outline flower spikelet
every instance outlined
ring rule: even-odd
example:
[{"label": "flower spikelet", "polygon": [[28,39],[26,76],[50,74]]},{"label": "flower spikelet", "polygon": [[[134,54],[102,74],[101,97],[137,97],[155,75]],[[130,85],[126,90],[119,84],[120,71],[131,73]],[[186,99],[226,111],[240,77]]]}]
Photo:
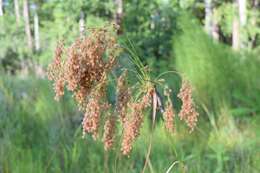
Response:
[{"label": "flower spikelet", "polygon": [[170,92],[172,91],[168,91],[166,89],[164,94],[167,98],[166,104],[165,107],[165,111],[163,112],[163,116],[165,127],[169,132],[174,132],[174,122],[175,124],[174,119],[175,115],[172,102],[170,98]]},{"label": "flower spikelet", "polygon": [[90,100],[88,102],[82,123],[83,131],[83,136],[86,133],[91,133],[94,139],[96,139],[98,135],[99,121],[100,123],[101,109],[100,104],[99,104],[97,99],[94,97],[95,98],[90,98]]},{"label": "flower spikelet", "polygon": [[103,140],[104,144],[104,148],[106,151],[110,149],[112,146],[114,142],[115,135],[116,129],[116,117],[114,116],[108,115],[108,118],[105,123],[104,128]]},{"label": "flower spikelet", "polygon": [[194,126],[195,128],[197,122],[198,116],[199,115],[195,108],[192,97],[192,88],[188,81],[184,80],[182,83],[182,86],[178,95],[178,96],[182,101],[182,105],[181,110],[179,114],[180,119],[185,121],[189,128],[191,133],[194,129]]},{"label": "flower spikelet", "polygon": [[64,64],[64,60],[63,62],[62,56],[64,52],[64,44],[61,40],[61,42],[58,42],[57,47],[56,45],[54,60],[48,67],[48,75],[47,73],[49,80],[50,80],[54,81],[53,86],[55,93],[55,100],[59,100],[60,97],[64,95],[64,88],[65,82],[63,70]]},{"label": "flower spikelet", "polygon": [[[100,83],[102,82],[104,76],[111,72],[111,71],[116,64],[116,58],[120,51],[115,34],[112,33],[107,27],[100,28],[88,29],[89,33],[88,36],[78,38],[69,47],[65,49],[63,44],[58,44],[55,53],[55,57],[53,62],[48,70],[49,74],[49,78],[54,81],[54,87],[56,94],[57,98],[64,94],[59,90],[66,88],[74,93],[74,97],[80,107],[84,107],[88,99],[86,97],[90,95],[92,89]],[[60,58],[64,54],[64,59]]]},{"label": "flower spikelet", "polygon": [[125,123],[125,120],[127,112],[127,105],[130,99],[131,95],[130,89],[128,88],[126,79],[127,75],[127,71],[124,71],[120,76],[117,81],[117,101],[116,108],[117,112],[119,115],[120,119],[123,124]]},{"label": "flower spikelet", "polygon": [[131,152],[133,143],[135,140],[139,135],[141,126],[144,118],[143,113],[144,110],[151,105],[151,91],[153,90],[149,90],[142,98],[139,102],[134,102],[129,104],[130,109],[131,107],[131,112],[129,118],[125,123],[124,126],[123,139],[122,141],[121,150],[124,155],[128,155]]}]

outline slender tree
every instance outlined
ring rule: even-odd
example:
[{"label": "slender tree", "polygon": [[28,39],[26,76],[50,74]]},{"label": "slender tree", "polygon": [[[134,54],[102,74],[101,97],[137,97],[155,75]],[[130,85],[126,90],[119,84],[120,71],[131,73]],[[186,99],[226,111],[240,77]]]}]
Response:
[{"label": "slender tree", "polygon": [[27,45],[30,51],[34,50],[33,49],[32,37],[30,27],[29,13],[29,9],[28,0],[23,0],[23,13],[25,25],[25,31],[27,39]]},{"label": "slender tree", "polygon": [[212,28],[212,37],[215,38],[213,39],[218,41],[219,39],[219,26],[216,19],[213,19]]},{"label": "slender tree", "polygon": [[[252,19],[252,23],[253,27],[257,27],[257,13],[259,9],[260,1],[258,0],[253,0],[252,4],[252,8],[254,15]],[[256,47],[257,43],[256,42],[257,38],[257,34],[256,34],[252,36],[251,43],[250,43],[252,48]]]},{"label": "slender tree", "polygon": [[206,32],[210,35],[212,35],[212,24],[213,24],[212,20],[213,16],[212,7],[212,0],[207,0],[203,1],[205,2],[205,28]]},{"label": "slender tree", "polygon": [[218,41],[219,39],[219,30],[220,30],[217,18],[218,18],[217,9],[213,9],[212,12],[213,10],[212,25],[212,37],[215,38],[213,39]]},{"label": "slender tree", "polygon": [[19,24],[20,22],[20,15],[19,4],[18,0],[14,0],[14,6],[16,18],[16,23]]},{"label": "slender tree", "polygon": [[245,33],[245,28],[247,21],[247,11],[246,7],[247,3],[246,0],[238,0],[239,15],[240,33],[240,48],[244,48],[247,47],[248,42],[247,42],[248,40],[247,35]]},{"label": "slender tree", "polygon": [[123,10],[123,0],[114,0],[115,5],[116,9],[114,17],[115,22],[118,26],[119,27],[118,32],[118,34],[120,34],[124,31],[122,31],[122,26]]},{"label": "slender tree", "polygon": [[245,26],[247,21],[246,8],[246,0],[238,0],[239,12],[240,26],[243,27]]},{"label": "slender tree", "polygon": [[237,50],[241,48],[242,47],[244,47],[245,43],[243,42],[244,38],[241,36],[243,36],[243,32],[242,32],[244,27],[245,27],[247,19],[246,14],[246,0],[236,0],[234,1],[234,5],[235,13],[233,23],[232,40],[232,46],[234,50]]},{"label": "slender tree", "polygon": [[239,24],[239,20],[237,16],[235,15],[233,20],[232,31],[232,48],[235,50],[239,50],[240,46],[240,34],[239,27],[240,29]]},{"label": "slender tree", "polygon": [[83,11],[81,11],[80,14],[79,26],[79,30],[82,37],[83,36],[85,29],[85,17],[83,16],[85,16]]},{"label": "slender tree", "polygon": [[214,1],[212,0],[204,0],[205,4],[205,24],[204,26],[207,33],[215,40],[219,40],[219,26],[217,21],[216,10],[214,10]]},{"label": "slender tree", "polygon": [[3,16],[3,0],[0,0],[0,16]]},{"label": "slender tree", "polygon": [[35,50],[38,51],[40,50],[40,41],[39,26],[39,20],[37,12],[37,10],[34,15],[34,35],[35,41],[34,39],[35,43]]}]

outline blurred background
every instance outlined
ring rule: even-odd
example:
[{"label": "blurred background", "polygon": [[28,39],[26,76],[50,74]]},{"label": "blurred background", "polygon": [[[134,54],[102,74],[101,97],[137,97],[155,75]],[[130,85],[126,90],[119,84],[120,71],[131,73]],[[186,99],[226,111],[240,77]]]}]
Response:
[{"label": "blurred background", "polygon": [[[154,173],[165,172],[174,163],[170,172],[219,173],[223,172],[238,173],[260,173],[260,35],[260,0],[254,0],[75,0],[0,0],[0,173],[22,173],[61,172],[72,173],[87,172],[91,173],[128,172],[141,172],[143,167],[148,146],[149,120],[144,124],[142,134],[136,142],[133,151],[129,157],[120,156],[120,149],[116,146],[111,152],[104,152],[102,142],[95,142],[90,137],[82,140],[81,123],[83,113],[78,111],[70,93],[66,93],[64,98],[59,102],[55,102],[51,83],[46,79],[46,68],[52,59],[57,41],[63,39],[69,42],[74,40],[84,29],[90,27],[101,26],[108,22],[115,22],[120,26],[119,37],[127,37],[134,43],[143,62],[151,67],[155,75],[168,70],[176,70],[184,74],[191,82],[194,87],[194,97],[200,116],[198,125],[193,133],[189,134],[187,128],[177,122],[177,129],[174,135],[167,134],[162,123],[159,118],[154,134],[153,147],[146,172]],[[168,75],[166,79],[173,91],[172,98],[178,111],[180,103],[176,97],[176,93],[181,86],[179,77]]]}]

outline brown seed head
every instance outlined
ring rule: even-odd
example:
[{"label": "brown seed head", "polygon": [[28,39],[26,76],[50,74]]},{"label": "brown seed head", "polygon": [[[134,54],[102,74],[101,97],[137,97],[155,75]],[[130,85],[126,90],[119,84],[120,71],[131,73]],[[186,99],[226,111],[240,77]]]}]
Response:
[{"label": "brown seed head", "polygon": [[115,135],[116,129],[116,117],[109,115],[108,114],[108,118],[105,123],[104,129],[103,140],[104,144],[104,148],[106,151],[110,149],[112,146],[114,142]]},{"label": "brown seed head", "polygon": [[163,114],[164,121],[166,129],[170,132],[174,132],[174,123],[175,123],[174,119],[175,115],[172,102],[170,98],[170,91],[165,91],[165,94],[167,98],[165,109],[164,113]]},{"label": "brown seed head", "polygon": [[[90,94],[92,89],[100,83],[103,82],[103,77],[110,73],[113,67],[115,66],[118,53],[120,51],[117,45],[117,41],[114,35],[107,29],[102,28],[98,29],[89,29],[89,34],[87,37],[79,38],[70,46],[65,50],[63,43],[59,43],[56,49],[55,53],[55,57],[53,62],[50,66],[48,70],[49,74],[49,78],[54,81],[55,91],[57,97],[62,95],[61,89],[62,89],[66,86],[68,90],[74,92],[75,99],[82,108],[86,103],[86,97]],[[64,59],[60,58],[64,54],[66,55]]]},{"label": "brown seed head", "polygon": [[178,95],[178,96],[182,101],[182,106],[181,110],[179,114],[180,119],[185,121],[189,128],[190,128],[190,132],[193,131],[194,127],[196,126],[198,115],[199,115],[195,108],[192,97],[192,88],[190,84],[186,81],[184,80],[181,87],[180,92]]},{"label": "brown seed head", "polygon": [[128,105],[131,110],[130,114],[124,125],[123,138],[121,148],[121,150],[124,155],[128,155],[132,149],[133,141],[134,143],[135,139],[139,136],[141,126],[143,122],[143,112],[145,109],[146,108],[151,105],[151,91],[153,90],[148,90],[148,92],[144,95],[140,101],[135,103],[131,103]]},{"label": "brown seed head", "polygon": [[100,119],[101,113],[101,108],[98,102],[99,101],[95,99],[97,98],[91,98],[88,103],[86,109],[86,113],[85,111],[83,122],[82,120],[83,131],[83,135],[85,135],[85,133],[91,133],[94,139],[96,139],[98,135],[98,131]]},{"label": "brown seed head", "polygon": [[123,124],[125,123],[125,120],[127,112],[127,105],[130,99],[131,95],[130,89],[128,88],[126,79],[127,75],[127,71],[124,71],[118,79],[117,82],[117,101],[116,108],[117,112],[119,115],[120,119]]}]

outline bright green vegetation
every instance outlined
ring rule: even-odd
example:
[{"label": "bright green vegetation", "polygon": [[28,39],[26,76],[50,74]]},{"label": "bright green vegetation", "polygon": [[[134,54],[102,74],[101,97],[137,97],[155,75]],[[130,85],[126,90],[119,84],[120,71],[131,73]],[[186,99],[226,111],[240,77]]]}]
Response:
[{"label": "bright green vegetation", "polygon": [[[241,55],[233,53],[228,47],[215,43],[206,36],[196,24],[192,24],[192,33],[183,20],[182,25],[184,33],[180,35],[178,41],[174,43],[175,51],[173,55],[178,70],[182,72],[194,84],[196,99],[200,113],[200,119],[197,129],[190,135],[186,127],[177,125],[176,135],[170,135],[165,131],[161,120],[158,121],[154,135],[151,157],[146,172],[165,172],[175,162],[172,172],[201,172],[210,173],[214,172],[249,173],[259,173],[260,152],[259,147],[260,143],[259,112],[260,106],[259,102],[260,96],[259,79],[257,75],[259,70],[259,62],[255,56],[250,54]],[[1,77],[0,88],[0,107],[1,111],[0,132],[0,156],[1,170],[6,173],[11,172],[121,172],[141,172],[148,145],[148,138],[150,131],[148,120],[144,126],[142,134],[135,144],[134,149],[129,158],[121,156],[118,145],[109,153],[104,152],[101,141],[95,142],[90,137],[86,139],[81,139],[81,122],[82,114],[78,111],[68,92],[60,102],[54,101],[50,83],[43,79],[38,79],[34,77],[28,77],[24,78],[11,76]],[[172,79],[169,75],[168,80]]]},{"label": "bright green vegetation", "polygon": [[[108,172],[123,172],[139,172],[142,168],[148,144],[148,136],[150,132],[146,123],[144,126],[142,135],[137,141],[133,151],[129,158],[120,156],[118,146],[112,152],[104,153],[102,143],[93,141],[91,138],[81,139],[81,132],[80,121],[83,115],[76,110],[76,106],[70,101],[70,97],[66,95],[59,104],[53,100],[53,94],[50,90],[51,86],[46,80],[40,80],[32,77],[26,79],[10,77],[1,78],[0,88],[1,100],[0,108],[1,112],[0,131],[0,156],[1,170],[6,173],[27,172]],[[259,115],[253,115],[242,117],[237,117],[233,116],[232,111],[227,107],[223,107],[215,113],[211,112],[202,112],[198,128],[191,134],[188,133],[186,128],[178,126],[176,134],[172,136],[165,131],[160,120],[155,131],[151,156],[150,163],[146,172],[165,172],[173,162],[178,161],[174,167],[172,172],[207,172],[238,172],[245,173],[250,172],[255,173],[259,171],[259,125]]]},{"label": "bright green vegetation", "polygon": [[259,113],[260,109],[260,81],[259,77],[260,71],[260,61],[259,56],[250,52],[239,53],[232,51],[230,47],[215,41],[209,37],[207,35],[198,24],[196,20],[190,16],[184,15],[180,20],[180,28],[184,32],[174,39],[174,48],[173,57],[177,70],[181,72],[191,81],[195,88],[195,93],[202,104],[206,105],[208,109],[218,110],[224,104],[230,107],[235,115],[242,116]]},{"label": "bright green vegetation", "polygon": [[[170,172],[186,173],[260,173],[260,36],[259,22],[260,11],[251,2],[247,1],[247,25],[240,31],[243,48],[236,51],[232,50],[232,26],[235,15],[234,1],[228,1],[220,0],[213,3],[215,19],[219,27],[219,41],[213,39],[203,29],[205,22],[205,5],[203,0],[129,0],[124,2],[124,17],[122,22],[123,32],[122,38],[127,36],[135,45],[143,63],[152,67],[152,75],[157,76],[160,72],[175,70],[179,72],[192,83],[194,90],[194,99],[200,114],[198,125],[194,132],[189,135],[187,127],[179,125],[178,120],[175,135],[168,134],[164,128],[161,118],[158,118],[153,140],[150,161],[146,169],[147,173],[157,173],[166,172],[169,167],[174,164]],[[84,21],[88,27],[101,26],[113,19],[115,11],[114,0],[68,0],[64,1],[56,0],[28,0],[31,6],[30,19],[32,34],[34,38],[33,16],[38,13],[39,19],[41,49],[37,51],[28,49],[22,14],[23,1],[19,1],[21,17],[20,24],[16,24],[13,0],[4,0],[4,15],[0,17],[0,173],[121,173],[140,173],[143,167],[148,146],[151,125],[149,120],[145,121],[142,134],[138,139],[130,156],[126,158],[120,154],[120,146],[115,146],[111,152],[104,152],[102,141],[95,141],[90,137],[82,138],[81,120],[84,114],[78,110],[69,93],[59,102],[55,102],[51,83],[46,78],[40,79],[34,70],[31,62],[44,69],[50,61],[57,41],[62,38],[70,42],[79,34],[79,22],[81,10],[85,13]],[[173,90],[172,98],[177,110],[181,108],[176,96],[181,84],[180,77],[175,74],[169,73],[164,76],[167,82]],[[122,57],[120,63],[130,68],[127,58]],[[113,101],[115,96],[108,91]],[[24,73],[24,67],[29,73]],[[188,11],[191,15],[183,14]]]}]

